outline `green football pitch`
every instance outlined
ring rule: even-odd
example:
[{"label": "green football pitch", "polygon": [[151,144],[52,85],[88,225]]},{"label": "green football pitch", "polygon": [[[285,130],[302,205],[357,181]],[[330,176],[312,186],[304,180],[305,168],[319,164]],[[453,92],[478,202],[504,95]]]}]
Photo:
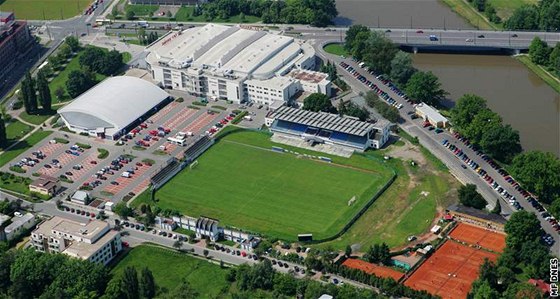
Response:
[{"label": "green football pitch", "polygon": [[[256,132],[242,131],[225,136],[198,159],[198,164],[192,169],[187,168],[156,192],[159,207],[177,210],[189,216],[204,216],[219,219],[222,224],[236,227],[288,240],[295,240],[300,233],[312,233],[315,240],[331,236],[341,230],[344,226],[392,176],[392,170],[384,166],[381,162],[365,159],[358,161],[353,157],[349,159],[336,158],[336,163],[327,163],[301,157],[288,153],[279,153],[271,150],[272,142],[268,141],[268,135]],[[361,162],[368,164],[363,167],[358,166]]]},{"label": "green football pitch", "polygon": [[[87,6],[94,2],[93,0],[0,0],[0,11],[9,11],[14,12],[16,19],[27,20],[40,20],[67,19],[84,13]],[[98,9],[102,8],[101,5]]]}]

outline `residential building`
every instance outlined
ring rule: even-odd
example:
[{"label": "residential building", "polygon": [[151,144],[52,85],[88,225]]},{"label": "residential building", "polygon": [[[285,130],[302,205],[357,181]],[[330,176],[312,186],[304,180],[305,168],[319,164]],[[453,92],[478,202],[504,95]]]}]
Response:
[{"label": "residential building", "polygon": [[65,254],[77,258],[107,265],[122,249],[121,239],[119,232],[111,229],[108,223],[100,220],[92,220],[87,223],[80,223],[54,215],[54,217],[40,224],[31,234],[31,244],[37,251],[44,252],[55,252]]},{"label": "residential building", "polygon": [[5,233],[6,240],[11,240],[15,238],[22,233],[31,228],[36,224],[36,220],[35,215],[30,213],[22,214],[16,213],[12,220],[11,224],[5,227],[4,231]]},{"label": "residential building", "polygon": [[212,24],[191,28],[181,31],[172,31],[147,49],[149,53],[145,59],[154,80],[161,83],[165,88],[180,90],[196,96],[228,100],[238,103],[251,101],[268,105],[278,100],[286,102],[301,88],[311,89],[314,83],[318,91],[326,90],[326,78],[316,83],[307,82],[303,83],[288,74],[291,70],[312,70],[316,67],[314,48],[310,43],[290,37],[268,33],[258,28]]},{"label": "residential building", "polygon": [[49,196],[53,196],[57,193],[60,188],[60,184],[59,179],[50,176],[42,175],[37,179],[32,182],[29,186],[29,190],[36,193]]},{"label": "residential building", "polygon": [[448,126],[448,119],[443,116],[434,108],[424,103],[420,103],[415,106],[415,112],[419,117],[428,122],[435,127],[440,128],[444,128]]},{"label": "residential building", "polygon": [[12,70],[17,64],[20,58],[25,55],[33,47],[30,47],[34,40],[25,21],[17,21],[14,14],[10,12],[0,12],[0,85],[4,82],[10,74]]}]

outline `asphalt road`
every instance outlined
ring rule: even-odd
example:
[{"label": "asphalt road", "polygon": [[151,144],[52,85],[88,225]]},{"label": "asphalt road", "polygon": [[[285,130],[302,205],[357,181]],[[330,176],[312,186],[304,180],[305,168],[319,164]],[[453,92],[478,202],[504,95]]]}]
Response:
[{"label": "asphalt road", "polygon": [[367,86],[362,83],[340,66],[339,62],[343,61],[350,65],[362,75],[375,84],[382,90],[387,93],[395,100],[404,105],[400,111],[402,120],[399,124],[399,127],[412,136],[417,136],[421,144],[442,161],[449,169],[451,174],[464,184],[468,183],[475,184],[478,190],[489,203],[490,208],[494,207],[497,200],[500,200],[503,215],[507,217],[514,211],[513,207],[494,190],[490,185],[468,166],[463,170],[464,163],[445,147],[441,143],[442,139],[447,139],[460,148],[473,160],[482,168],[502,187],[509,193],[513,195],[524,209],[536,214],[545,232],[553,236],[555,242],[551,248],[552,253],[560,256],[559,234],[553,229],[551,224],[543,218],[513,186],[505,181],[504,177],[501,175],[471,149],[458,140],[452,135],[446,131],[438,134],[423,127],[421,119],[411,120],[406,114],[407,111],[414,111],[414,107],[399,96],[375,77],[359,67],[354,61],[325,53],[320,43],[317,43],[315,48],[319,56],[325,59],[333,61],[338,65],[338,74],[344,77],[345,81],[351,86],[353,90],[366,92],[371,90]]}]

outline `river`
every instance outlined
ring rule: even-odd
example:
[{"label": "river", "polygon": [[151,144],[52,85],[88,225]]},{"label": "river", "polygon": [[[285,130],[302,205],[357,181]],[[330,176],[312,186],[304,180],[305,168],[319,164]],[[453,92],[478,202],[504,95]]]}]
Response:
[{"label": "river", "polygon": [[336,5],[340,15],[334,21],[335,24],[341,26],[348,26],[354,24],[361,24],[374,27],[409,28],[435,28],[458,29],[466,29],[473,28],[467,22],[453,12],[445,5],[436,0],[336,0]]},{"label": "river", "polygon": [[560,95],[521,63],[509,56],[471,55],[445,54],[428,54],[420,53],[413,56],[415,66],[422,70],[430,70],[439,77],[445,90],[450,93],[449,98],[454,101],[466,93],[473,93],[481,96],[487,100],[489,108],[500,114],[504,121],[520,132],[522,146],[526,150],[540,150],[552,152],[560,157]]}]

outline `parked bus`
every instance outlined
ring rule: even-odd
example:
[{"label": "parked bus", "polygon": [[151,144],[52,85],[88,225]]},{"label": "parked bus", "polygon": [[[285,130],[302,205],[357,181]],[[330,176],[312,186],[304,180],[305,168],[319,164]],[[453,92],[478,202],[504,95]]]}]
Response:
[{"label": "parked bus", "polygon": [[105,25],[108,24],[112,24],[112,21],[109,19],[97,18],[95,21],[96,25],[99,26]]},{"label": "parked bus", "polygon": [[176,144],[180,146],[184,146],[185,144],[185,140],[183,139],[173,137],[169,137],[168,139],[167,137],[167,141],[171,143]]}]

